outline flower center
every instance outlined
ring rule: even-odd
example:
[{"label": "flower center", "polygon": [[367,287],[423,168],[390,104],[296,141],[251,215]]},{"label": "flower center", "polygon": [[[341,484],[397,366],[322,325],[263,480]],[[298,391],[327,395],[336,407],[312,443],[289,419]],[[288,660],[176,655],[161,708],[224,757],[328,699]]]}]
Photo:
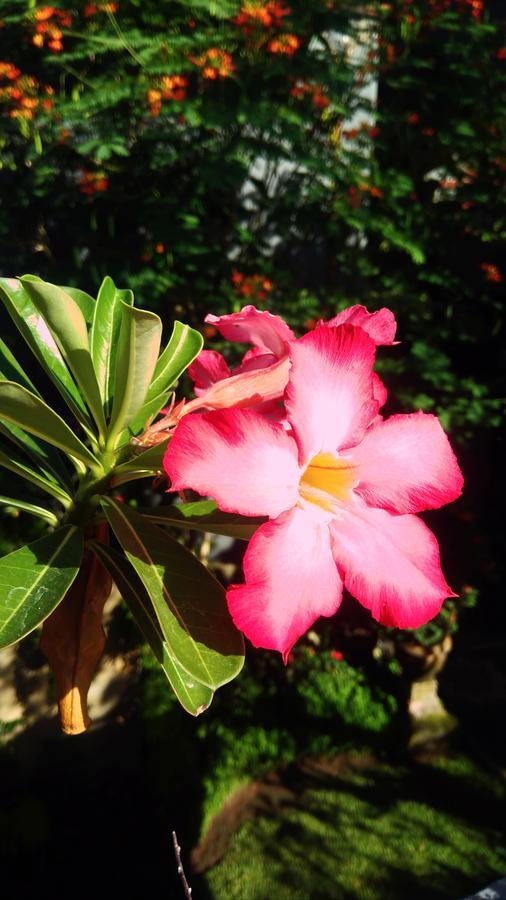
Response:
[{"label": "flower center", "polygon": [[319,506],[328,511],[332,511],[347,500],[358,481],[356,474],[357,467],[351,464],[349,460],[337,457],[330,453],[320,453],[313,457],[300,479],[299,488],[299,494],[303,499]]}]

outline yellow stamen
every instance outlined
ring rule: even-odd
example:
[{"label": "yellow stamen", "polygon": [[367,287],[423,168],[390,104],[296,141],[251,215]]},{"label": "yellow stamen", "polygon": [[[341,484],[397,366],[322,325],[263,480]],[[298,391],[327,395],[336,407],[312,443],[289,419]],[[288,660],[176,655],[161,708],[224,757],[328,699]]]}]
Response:
[{"label": "yellow stamen", "polygon": [[319,506],[326,510],[331,511],[336,507],[336,501],[343,503],[349,498],[352,490],[358,480],[356,475],[357,467],[351,464],[349,460],[337,457],[330,453],[320,453],[313,457],[303,474],[299,484],[299,493],[302,498]]}]

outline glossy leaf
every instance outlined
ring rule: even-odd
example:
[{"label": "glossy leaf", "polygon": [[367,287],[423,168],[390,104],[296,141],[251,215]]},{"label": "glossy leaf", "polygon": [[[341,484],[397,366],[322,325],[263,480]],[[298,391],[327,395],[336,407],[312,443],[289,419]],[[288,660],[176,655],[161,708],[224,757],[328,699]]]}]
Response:
[{"label": "glossy leaf", "polygon": [[174,323],[172,335],[166,347],[158,359],[146,399],[150,400],[168,390],[178,379],[199,353],[203,345],[203,337],[199,332],[176,320]]},{"label": "glossy leaf", "polygon": [[0,278],[0,297],[13,321],[36,357],[55,385],[70,409],[82,425],[91,433],[93,429],[90,417],[83,399],[51,334],[42,316],[29,295],[19,280]]},{"label": "glossy leaf", "polygon": [[71,497],[58,485],[41,474],[32,469],[19,457],[11,450],[8,455],[0,449],[0,466],[10,471],[37,486],[40,490],[49,494],[61,502],[64,506],[68,506],[71,501]]},{"label": "glossy leaf", "polygon": [[256,517],[246,517],[222,512],[211,499],[175,505],[155,507],[142,510],[143,515],[152,522],[162,525],[168,525],[228,536],[242,540],[249,540],[259,526],[265,522],[266,518]]},{"label": "glossy leaf", "polygon": [[123,303],[133,305],[133,295],[131,291],[119,291],[111,278],[107,276],[102,283],[98,295],[95,307],[90,338],[91,354],[96,375],[106,414],[109,412],[114,392],[114,380],[116,361],[123,308]]},{"label": "glossy leaf", "polygon": [[174,540],[166,533],[126,506],[108,498],[103,498],[105,512],[118,540],[141,579],[149,595],[170,653],[188,674],[213,690],[235,677],[243,665],[243,640],[233,623],[227,608],[224,589],[191,552]]},{"label": "glossy leaf", "polygon": [[44,621],[62,600],[78,573],[83,553],[83,535],[80,529],[69,524],[15,551],[0,559],[0,649],[21,639]]},{"label": "glossy leaf", "polygon": [[43,519],[50,525],[55,526],[58,524],[58,519],[56,515],[49,510],[17,498],[12,498],[4,495],[0,495],[0,506],[12,507],[31,514]]},{"label": "glossy leaf", "polygon": [[80,309],[87,324],[87,325],[91,325],[93,319],[96,302],[94,298],[89,294],[81,289],[70,286],[58,286],[76,302]]},{"label": "glossy leaf", "polygon": [[109,441],[113,442],[134,419],[144,402],[148,387],[151,381],[159,351],[162,327],[160,318],[153,313],[131,307],[121,301],[122,316],[114,379],[114,399],[112,408]]},{"label": "glossy leaf", "polygon": [[181,667],[164,640],[158,621],[152,607],[148,594],[136,572],[124,557],[109,547],[95,542],[90,542],[90,546],[110,573],[123,599],[129,607],[143,636],[151,648],[183,708],[192,715],[197,716],[208,708],[213,698],[213,691],[208,687],[195,680]]},{"label": "glossy leaf", "polygon": [[127,434],[136,435],[150,425],[153,420],[164,407],[169,405],[171,393],[163,393],[144,403],[141,407],[139,411],[130,424]]},{"label": "glossy leaf", "polygon": [[21,386],[15,383],[7,381],[0,381],[0,418],[6,420],[39,437],[92,467],[97,467],[97,460],[59,415],[50,408],[44,401]]},{"label": "glossy leaf", "polygon": [[105,436],[106,427],[101,398],[91,356],[86,321],[77,303],[61,287],[38,280],[32,280],[30,276],[23,276],[22,283],[46,322],[61,353],[68,365],[83,395],[97,425],[101,435]]}]

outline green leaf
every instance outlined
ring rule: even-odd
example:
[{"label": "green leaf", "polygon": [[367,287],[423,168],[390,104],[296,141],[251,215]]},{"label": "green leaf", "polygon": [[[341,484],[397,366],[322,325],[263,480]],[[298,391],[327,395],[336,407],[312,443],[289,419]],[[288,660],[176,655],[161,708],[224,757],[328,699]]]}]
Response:
[{"label": "green leaf", "polygon": [[131,291],[119,291],[111,278],[107,276],[102,283],[98,295],[94,313],[90,339],[92,359],[104,406],[107,415],[110,411],[110,407],[114,393],[114,380],[116,360],[123,308],[123,302],[131,306],[133,302],[133,295]]},{"label": "green leaf", "polygon": [[171,393],[165,393],[158,395],[151,400],[144,403],[141,407],[138,413],[128,426],[129,434],[134,435],[141,431],[149,425],[164,406],[168,405],[171,396]]},{"label": "green leaf", "polygon": [[153,313],[131,307],[121,301],[122,316],[114,380],[115,387],[108,443],[113,444],[114,440],[132,421],[139,411],[144,402],[147,390],[152,378],[159,351],[162,327],[160,318]]},{"label": "green leaf", "polygon": [[83,395],[97,425],[101,436],[105,437],[106,427],[100,392],[91,357],[86,321],[77,303],[58,286],[37,280],[32,281],[30,276],[23,276],[22,282],[47,324]]},{"label": "green leaf", "polygon": [[11,450],[8,455],[0,449],[0,466],[10,471],[35,485],[42,491],[50,494],[66,507],[71,503],[71,497],[60,486],[28,467],[23,460],[18,457]]},{"label": "green leaf", "polygon": [[167,345],[157,361],[152,381],[145,400],[151,400],[166,391],[172,386],[200,352],[203,345],[203,337],[199,332],[180,322],[175,320],[171,337]]},{"label": "green leaf", "polygon": [[[22,448],[36,464],[40,466],[44,474],[58,483],[65,484],[68,488],[72,487],[67,473],[57,450],[47,445],[42,445],[34,438],[29,436],[12,423],[0,423],[0,432],[12,440]],[[40,397],[39,393],[4,342],[0,338],[0,380],[14,381]]]},{"label": "green leaf", "polygon": [[58,414],[51,409],[44,401],[21,386],[13,382],[5,381],[0,381],[0,417],[39,437],[69,454],[76,457],[90,467],[97,467],[98,463],[93,455]]},{"label": "green leaf", "polygon": [[136,572],[123,556],[107,546],[93,541],[89,545],[108,570],[122,597],[129,607],[143,636],[151,648],[183,708],[196,717],[208,708],[213,698],[213,691],[190,676],[179,664],[166,643],[151,604],[148,594]]},{"label": "green leaf", "polygon": [[140,510],[147,520],[157,524],[175,526],[228,536],[242,540],[249,540],[260,525],[268,519],[257,517],[246,517],[222,512],[211,499],[169,506],[156,507]]},{"label": "green leaf", "polygon": [[30,513],[43,519],[49,524],[53,526],[58,525],[58,519],[56,515],[47,509],[19,499],[0,495],[0,505],[8,507],[13,507],[22,511]]},{"label": "green leaf", "polygon": [[15,551],[0,559],[0,649],[21,639],[44,621],[62,600],[78,573],[83,553],[83,532],[75,526],[65,526]]},{"label": "green leaf", "polygon": [[226,683],[237,675],[243,664],[243,638],[233,624],[227,608],[224,589],[193,554],[164,532],[128,507],[109,498],[102,498],[107,517],[128,558],[140,577],[150,597],[165,641],[171,654],[188,674],[213,690]]},{"label": "green leaf", "polygon": [[70,409],[81,424],[90,434],[93,430],[91,420],[82,397],[44,320],[28,293],[19,280],[0,278],[0,297],[13,321],[43,368],[52,380]]},{"label": "green leaf", "polygon": [[0,378],[6,380],[17,382],[34,393],[40,396],[38,391],[26,374],[6,344],[0,339]]},{"label": "green leaf", "polygon": [[152,476],[163,470],[163,458],[170,438],[166,438],[165,440],[149,448],[148,449],[115,467],[112,484],[115,486],[122,483],[142,477]]},{"label": "green leaf", "polygon": [[65,487],[68,491],[72,491],[72,482],[63,464],[59,451],[54,447],[27,433],[13,423],[5,421],[0,423],[0,433],[16,444],[41,471],[46,477]]},{"label": "green leaf", "polygon": [[89,294],[81,289],[70,286],[58,286],[75,301],[79,307],[83,315],[87,325],[91,325],[94,314],[96,302],[94,298]]}]

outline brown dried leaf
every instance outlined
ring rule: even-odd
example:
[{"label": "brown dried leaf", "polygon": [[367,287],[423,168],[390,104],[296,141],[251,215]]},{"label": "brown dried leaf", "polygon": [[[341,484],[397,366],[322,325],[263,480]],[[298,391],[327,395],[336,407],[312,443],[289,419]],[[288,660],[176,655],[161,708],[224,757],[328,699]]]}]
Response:
[{"label": "brown dried leaf", "polygon": [[[87,707],[87,695],[96,668],[104,650],[105,634],[102,623],[103,608],[112,588],[111,576],[92,552],[86,549],[81,570],[64,599],[44,623],[40,645],[49,663],[55,677],[61,726],[65,733],[75,735],[85,731],[90,723]],[[87,535],[104,543],[108,543],[108,527],[106,523],[100,523],[94,527],[92,534]]]}]

